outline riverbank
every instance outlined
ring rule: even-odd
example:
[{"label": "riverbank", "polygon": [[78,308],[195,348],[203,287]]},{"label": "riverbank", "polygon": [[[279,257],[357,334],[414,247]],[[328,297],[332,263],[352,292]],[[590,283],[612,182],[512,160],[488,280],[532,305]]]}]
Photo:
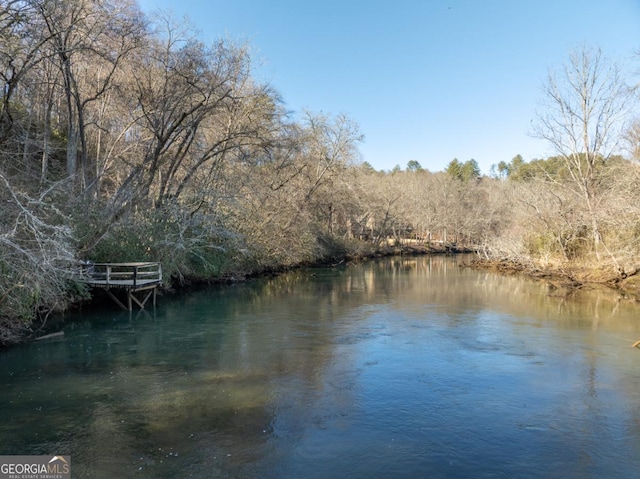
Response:
[{"label": "riverbank", "polygon": [[629,268],[623,271],[615,271],[611,268],[597,267],[584,265],[568,264],[540,267],[526,265],[512,261],[500,261],[483,259],[479,258],[471,263],[472,268],[489,270],[510,275],[522,275],[548,282],[551,289],[561,288],[570,290],[591,287],[604,287],[618,291],[625,297],[640,302],[640,268]]},{"label": "riverbank", "polygon": [[[617,291],[626,299],[640,301],[640,269],[632,269],[624,273],[616,273],[610,269],[598,268],[566,264],[560,266],[540,268],[511,261],[502,261],[488,260],[477,257],[467,264],[468,267],[492,271],[506,275],[520,275],[546,282],[554,293],[562,292],[567,295],[574,291],[591,288],[605,288]],[[470,249],[432,244],[413,244],[384,245],[377,248],[354,250],[313,262],[244,272],[217,278],[185,278],[180,282],[167,283],[162,289],[162,295],[182,294],[205,285],[230,284],[270,276],[276,276],[296,269],[312,267],[334,267],[346,264],[356,264],[372,259],[393,256],[411,256],[474,253]],[[29,328],[8,328],[6,323],[0,326],[5,331],[4,340],[0,347],[4,348],[20,343],[41,339],[43,335],[49,335],[66,322],[64,317],[84,309],[114,307],[113,303],[104,292],[97,290],[81,301],[73,303],[65,311],[56,313],[39,321],[35,321]],[[13,330],[7,335],[9,329]]]},{"label": "riverbank", "polygon": [[[306,262],[292,265],[242,272],[238,271],[226,276],[206,278],[196,277],[184,277],[179,281],[172,281],[165,284],[162,288],[162,294],[166,295],[187,292],[192,288],[204,285],[227,284],[268,276],[273,276],[304,267],[332,267],[344,264],[357,263],[371,259],[399,255],[453,254],[470,251],[464,249],[436,244],[427,244],[414,244],[384,245],[373,248],[360,248],[323,258],[313,262]],[[113,307],[113,302],[101,289],[89,293],[80,299],[68,305],[63,311],[59,311],[36,318],[29,324],[22,322],[13,322],[6,318],[0,321],[0,349],[9,347],[21,343],[41,339],[44,335],[48,335],[64,324],[66,315],[75,313],[83,309],[107,307]]]},{"label": "riverbank", "polygon": [[[275,267],[244,272],[237,272],[228,276],[204,279],[185,277],[182,285],[173,285],[177,289],[187,289],[194,284],[224,284],[233,283],[250,279],[276,275],[301,268],[312,267],[333,267],[344,264],[358,263],[372,259],[393,256],[403,256],[437,254],[455,254],[474,253],[472,249],[432,244],[420,244],[416,243],[396,245],[384,245],[370,249],[362,249],[344,252],[338,255],[333,255],[314,261],[303,262],[298,264]],[[170,287],[165,289],[173,290],[175,288]]]}]

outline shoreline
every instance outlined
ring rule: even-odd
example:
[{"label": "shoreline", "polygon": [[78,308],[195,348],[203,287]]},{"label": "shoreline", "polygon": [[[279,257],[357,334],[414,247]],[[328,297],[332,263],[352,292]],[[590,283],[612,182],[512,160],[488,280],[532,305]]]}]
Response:
[{"label": "shoreline", "polygon": [[[605,288],[619,293],[624,299],[640,302],[640,270],[633,270],[631,274],[623,275],[601,269],[566,265],[554,268],[539,268],[525,265],[511,261],[488,260],[477,257],[462,266],[491,271],[505,275],[521,276],[547,282],[551,290],[564,290],[568,292],[591,288]],[[317,261],[234,274],[227,277],[203,279],[197,278],[188,278],[181,284],[171,284],[161,288],[162,295],[186,294],[191,290],[202,287],[239,283],[256,279],[280,275],[290,271],[312,267],[332,267],[357,263],[379,258],[394,256],[412,256],[454,254],[475,254],[472,249],[412,244],[394,246],[385,246],[366,253],[349,253]],[[112,307],[112,302],[98,291],[92,294],[89,298],[72,304],[64,311],[53,313],[42,321],[36,322],[15,341],[0,346],[0,351],[19,344],[29,343],[50,337],[56,337],[67,322],[66,316],[70,313],[76,313],[85,309]]]},{"label": "shoreline", "polygon": [[547,282],[552,289],[560,288],[576,290],[580,289],[601,287],[618,292],[624,297],[640,302],[640,270],[633,269],[628,273],[615,272],[609,269],[568,264],[545,268],[529,266],[506,260],[489,260],[479,258],[471,262],[470,267],[492,271],[507,275],[519,275]]},{"label": "shoreline", "polygon": [[[192,289],[205,286],[212,286],[245,282],[254,279],[276,276],[287,272],[309,267],[332,267],[343,264],[358,263],[372,259],[393,256],[409,256],[468,253],[472,251],[448,247],[413,244],[395,246],[384,246],[365,253],[347,252],[343,255],[326,258],[313,262],[307,262],[289,266],[275,267],[260,270],[236,273],[225,277],[204,279],[200,278],[186,278],[182,284],[167,284],[160,289],[162,295],[170,295],[187,293]],[[89,298],[72,303],[63,311],[53,312],[42,320],[34,320],[29,329],[20,331],[16,328],[13,340],[4,344],[0,345],[0,351],[5,350],[20,344],[31,343],[45,338],[63,336],[58,334],[67,322],[66,316],[87,309],[106,307],[111,307],[112,302],[100,291],[90,292]]]}]

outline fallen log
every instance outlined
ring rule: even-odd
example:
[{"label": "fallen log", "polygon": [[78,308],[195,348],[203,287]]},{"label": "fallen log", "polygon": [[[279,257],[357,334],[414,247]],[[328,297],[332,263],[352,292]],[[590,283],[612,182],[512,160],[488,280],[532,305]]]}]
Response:
[{"label": "fallen log", "polygon": [[51,338],[56,337],[64,336],[64,331],[61,331],[57,332],[45,335],[35,338],[37,340],[42,340]]}]

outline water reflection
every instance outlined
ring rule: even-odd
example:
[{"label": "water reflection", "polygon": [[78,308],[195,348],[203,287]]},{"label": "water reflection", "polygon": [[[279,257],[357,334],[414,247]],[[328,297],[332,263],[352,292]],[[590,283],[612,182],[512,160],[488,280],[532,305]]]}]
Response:
[{"label": "water reflection", "polygon": [[204,289],[178,297],[163,297],[154,315],[131,316],[115,311],[83,313],[65,326],[65,336],[13,349],[0,355],[0,405],[4,419],[0,424],[1,454],[70,454],[74,477],[416,477],[629,477],[640,466],[639,351],[628,346],[640,337],[636,305],[606,290],[584,291],[569,295],[537,282],[459,267],[464,257],[398,257],[347,267],[305,270],[237,285]]}]

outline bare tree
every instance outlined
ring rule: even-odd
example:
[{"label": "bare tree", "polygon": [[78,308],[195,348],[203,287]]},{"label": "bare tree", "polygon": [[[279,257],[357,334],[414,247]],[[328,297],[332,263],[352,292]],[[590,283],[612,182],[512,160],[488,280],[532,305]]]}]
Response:
[{"label": "bare tree", "polygon": [[14,342],[29,329],[35,314],[63,308],[71,295],[70,282],[77,276],[72,231],[65,216],[54,204],[52,200],[60,184],[49,187],[36,196],[31,196],[12,184],[0,169],[0,199],[3,205],[3,213],[0,218],[0,344]]},{"label": "bare tree", "polygon": [[640,161],[640,120],[633,123],[629,128],[626,133],[624,138],[626,142],[628,150],[630,154],[632,159],[636,161]]},{"label": "bare tree", "polygon": [[[626,118],[631,91],[623,80],[619,67],[605,58],[600,50],[594,50],[585,47],[571,53],[568,61],[558,73],[551,73],[544,87],[544,110],[538,113],[534,134],[550,143],[563,161],[568,181],[564,182],[566,188],[580,199],[588,214],[594,251],[598,260],[603,246],[599,217],[599,208],[602,192],[601,175],[610,159],[617,151]],[[559,181],[558,177],[550,180]]]},{"label": "bare tree", "polygon": [[81,187],[86,188],[92,183],[89,150],[87,139],[87,127],[97,119],[91,115],[89,106],[98,100],[112,88],[114,77],[124,59],[139,46],[145,30],[138,7],[129,0],[102,2],[91,0],[48,0],[36,3],[42,28],[48,33],[62,78],[66,104],[67,132],[67,173],[71,178],[78,171],[78,152],[80,156]]}]

